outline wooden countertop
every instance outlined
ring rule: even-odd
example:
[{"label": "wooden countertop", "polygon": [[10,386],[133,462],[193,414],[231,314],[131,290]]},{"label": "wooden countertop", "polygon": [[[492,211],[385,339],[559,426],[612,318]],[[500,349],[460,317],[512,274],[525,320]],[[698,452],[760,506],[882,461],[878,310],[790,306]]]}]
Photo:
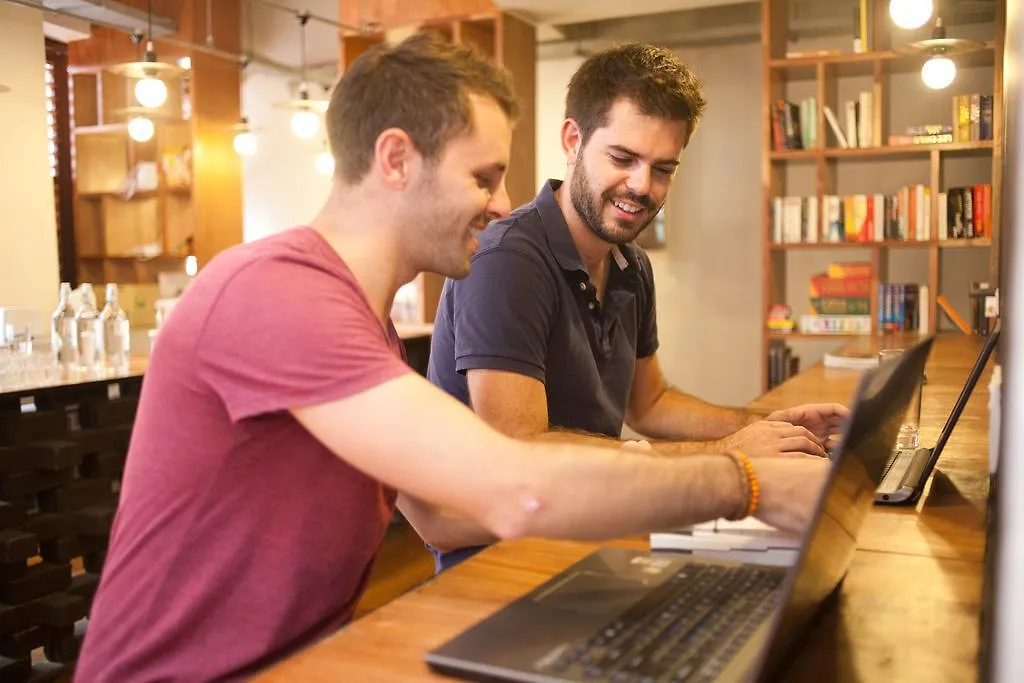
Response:
[{"label": "wooden countertop", "polygon": [[[805,644],[783,677],[787,681],[977,681],[978,633],[986,523],[988,428],[986,383],[992,366],[990,362],[940,459],[937,472],[916,508],[874,508],[859,537],[859,547],[837,600],[805,636]],[[530,590],[601,545],[647,548],[646,538],[598,544],[537,540],[502,542],[265,673],[260,680],[272,682],[383,681],[432,681],[444,678],[431,673],[423,662],[423,654]],[[958,336],[940,336],[929,360],[922,409],[922,443],[933,444],[982,345],[982,338]],[[860,373],[826,368],[818,364],[752,403],[754,408],[773,409],[809,402],[849,401]],[[858,347],[880,343],[873,338],[856,342]]]}]

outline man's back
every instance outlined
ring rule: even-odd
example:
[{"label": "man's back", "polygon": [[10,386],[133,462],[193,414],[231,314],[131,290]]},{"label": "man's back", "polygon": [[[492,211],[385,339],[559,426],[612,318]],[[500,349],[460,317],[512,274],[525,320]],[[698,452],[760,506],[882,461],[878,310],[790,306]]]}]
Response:
[{"label": "man's back", "polygon": [[286,410],[344,397],[406,372],[396,335],[377,322],[351,273],[330,246],[312,229],[301,228],[224,252],[194,283],[159,334],[144,383],[110,547],[78,671],[82,681],[205,680],[244,676],[340,627],[351,615],[391,515],[395,494],[342,461],[312,437]]}]

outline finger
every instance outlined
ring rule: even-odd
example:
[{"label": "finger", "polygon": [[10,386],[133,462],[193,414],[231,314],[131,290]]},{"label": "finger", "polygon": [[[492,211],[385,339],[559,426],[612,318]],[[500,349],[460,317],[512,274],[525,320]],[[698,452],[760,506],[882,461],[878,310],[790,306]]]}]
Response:
[{"label": "finger", "polygon": [[785,438],[800,437],[808,439],[820,446],[824,439],[824,437],[820,437],[810,430],[805,427],[797,425],[790,425],[788,428],[780,432],[780,437]]},{"label": "finger", "polygon": [[803,453],[818,457],[825,457],[826,454],[824,448],[817,442],[804,436],[794,436],[780,440],[779,445],[783,452],[796,453]]}]

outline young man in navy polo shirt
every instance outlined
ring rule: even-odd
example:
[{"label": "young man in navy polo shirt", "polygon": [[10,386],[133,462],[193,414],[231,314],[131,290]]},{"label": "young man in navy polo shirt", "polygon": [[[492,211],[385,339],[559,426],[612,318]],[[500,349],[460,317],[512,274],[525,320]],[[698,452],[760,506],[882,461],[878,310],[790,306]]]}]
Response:
[{"label": "young man in navy polo shirt", "polygon": [[[668,386],[659,366],[654,284],[650,261],[632,240],[651,223],[663,204],[683,153],[706,104],[698,78],[673,54],[666,49],[634,44],[610,49],[588,59],[570,81],[561,139],[567,162],[566,182],[548,181],[533,201],[490,225],[482,235],[469,278],[445,283],[434,331],[428,377],[499,430],[514,437],[539,437],[607,444],[619,440],[623,423],[656,442],[654,450],[683,454],[741,449],[753,456],[823,454],[823,440],[840,429],[848,410],[837,404],[806,405],[766,415],[711,405]],[[470,555],[491,539],[469,525],[454,524],[448,531],[427,539],[436,547],[457,550],[439,555],[440,566],[448,567]]]}]

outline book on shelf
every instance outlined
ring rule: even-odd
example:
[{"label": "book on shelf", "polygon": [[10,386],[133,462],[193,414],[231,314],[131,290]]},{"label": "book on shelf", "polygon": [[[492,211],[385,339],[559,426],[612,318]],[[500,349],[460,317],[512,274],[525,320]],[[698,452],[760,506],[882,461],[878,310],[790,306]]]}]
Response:
[{"label": "book on shelf", "polygon": [[940,240],[982,238],[991,237],[992,185],[987,183],[972,186],[950,188],[938,196],[938,228]]},{"label": "book on shelf", "polygon": [[841,352],[827,352],[823,358],[823,365],[827,368],[857,370],[864,370],[873,368],[878,366],[878,354],[875,352],[843,351]]},{"label": "book on shelf", "polygon": [[776,151],[791,150],[808,150],[817,148],[817,103],[816,98],[808,98],[796,103],[780,99],[771,107],[772,150]]},{"label": "book on shelf", "polygon": [[793,355],[791,348],[782,341],[775,340],[770,343],[768,355],[769,381],[769,388],[773,388],[799,372],[800,361],[799,356]]},{"label": "book on shelf", "polygon": [[830,107],[826,105],[823,109],[825,117],[837,141],[837,145],[841,148],[849,148],[850,145],[834,113]]},{"label": "book on shelf", "polygon": [[993,95],[968,94],[952,96],[953,116],[953,132],[956,142],[972,142],[993,139]]},{"label": "book on shelf", "polygon": [[928,286],[914,283],[887,283],[879,285],[878,306],[878,329],[883,332],[910,332],[927,333],[930,321],[928,313],[930,309]]},{"label": "book on shelf", "polygon": [[800,316],[798,328],[801,333],[811,334],[864,335],[871,334],[871,315],[831,315],[805,314]]},{"label": "book on shelf", "polygon": [[[819,202],[817,197],[778,197],[773,199],[771,221],[771,241],[776,244],[813,243],[820,241],[827,243],[865,243],[885,241],[927,241],[932,239],[932,205],[931,188],[919,184],[905,187],[892,194],[824,195]],[[985,236],[984,227],[990,218],[991,188],[986,191],[983,185],[968,200],[958,195],[955,214],[963,223],[965,215],[979,216],[980,228],[960,229],[952,234],[968,236]]]}]

